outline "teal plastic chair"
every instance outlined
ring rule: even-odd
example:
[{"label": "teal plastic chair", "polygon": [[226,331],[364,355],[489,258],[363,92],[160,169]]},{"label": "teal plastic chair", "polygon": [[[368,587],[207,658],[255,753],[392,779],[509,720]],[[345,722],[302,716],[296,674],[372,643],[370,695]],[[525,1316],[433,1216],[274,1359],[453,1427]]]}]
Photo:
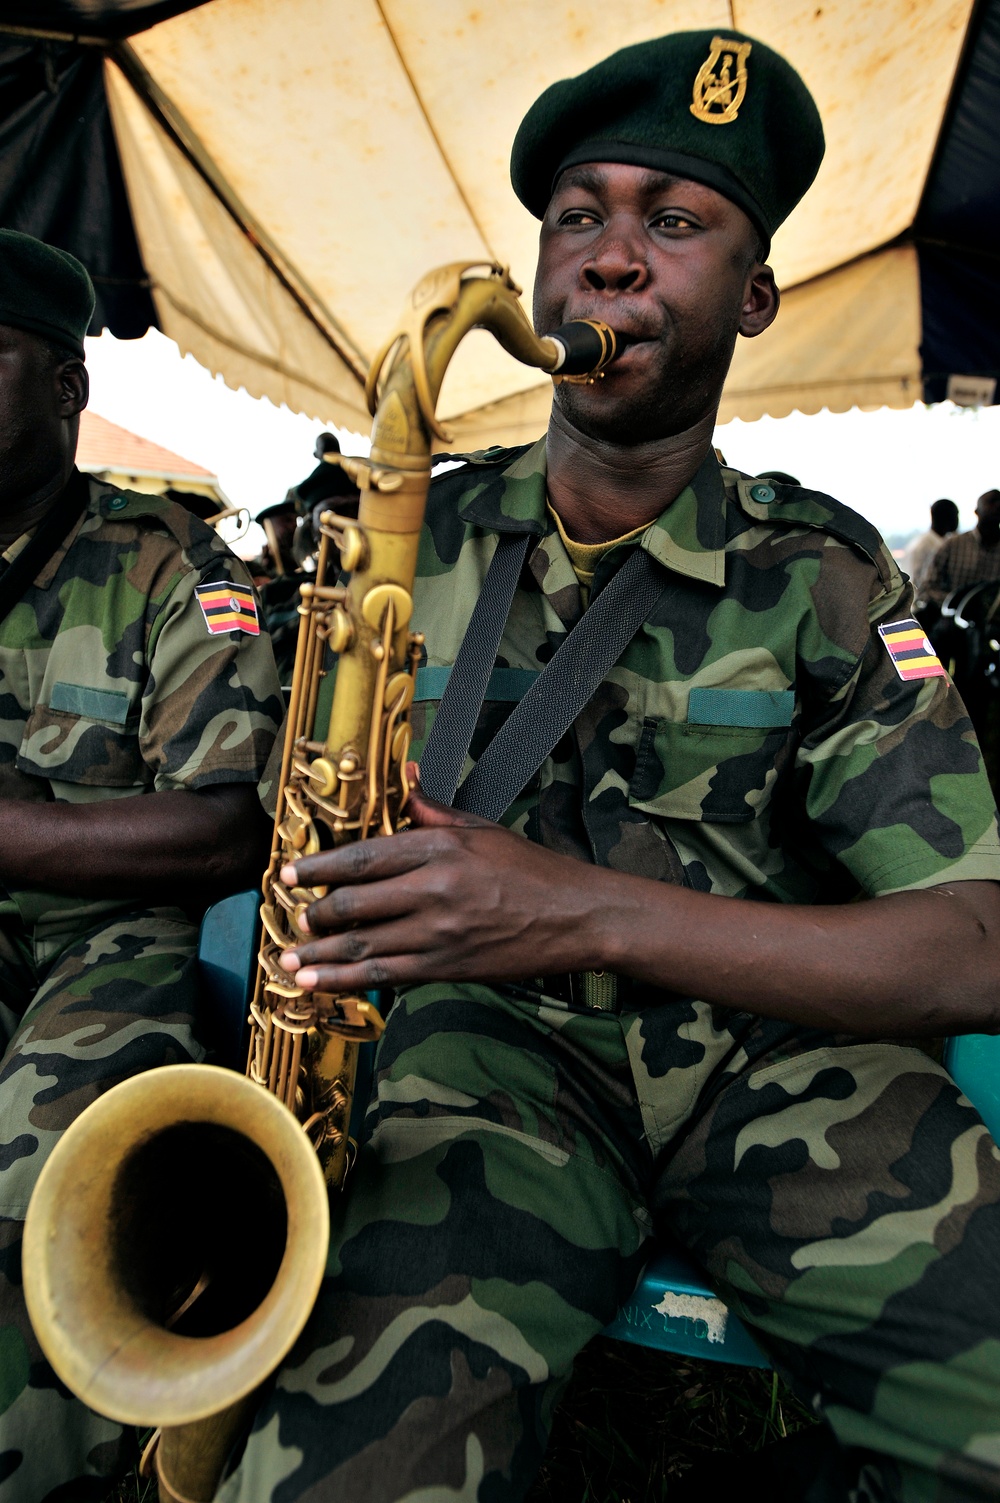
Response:
[{"label": "teal plastic chair", "polygon": [[[614,1338],[676,1354],[743,1365],[765,1367],[770,1365],[740,1320],[726,1308],[694,1264],[677,1251],[662,1249],[650,1262],[633,1294],[603,1334]],[[209,909],[202,923],[199,946],[199,966],[204,982],[206,1010],[216,1062],[238,1070],[244,1069],[247,1049],[247,1001],[254,978],[259,934],[259,891],[238,892]],[[946,1042],[944,1063],[962,1091],[975,1105],[996,1141],[1000,1141],[1000,1036],[965,1035]],[[371,1086],[374,1048],[361,1048],[351,1133],[358,1133]]]}]

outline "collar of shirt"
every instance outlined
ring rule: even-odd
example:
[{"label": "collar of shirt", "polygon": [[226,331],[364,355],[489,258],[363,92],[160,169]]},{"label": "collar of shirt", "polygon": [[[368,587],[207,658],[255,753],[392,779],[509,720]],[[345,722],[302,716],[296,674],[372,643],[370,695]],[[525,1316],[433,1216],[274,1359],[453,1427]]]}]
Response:
[{"label": "collar of shirt", "polygon": [[589,588],[593,582],[595,571],[604,555],[613,548],[622,544],[637,541],[646,530],[648,524],[643,524],[617,537],[594,544],[585,544],[572,539],[566,531],[559,516],[549,502],[548,510],[555,523],[561,540],[582,586]]},{"label": "collar of shirt", "polygon": [[[46,589],[54,580],[62,562],[89,517],[96,513],[99,494],[89,478],[75,468],[66,485],[86,485],[88,491],[87,502],[66,538],[59,545],[32,582],[32,587]],[[8,564],[13,563],[34,535],[34,528],[18,536],[0,556]]]},{"label": "collar of shirt", "polygon": [[[647,528],[638,543],[660,563],[682,575],[721,587],[725,582],[725,489],[718,460],[711,450],[693,479]],[[544,436],[486,484],[476,489],[459,512],[462,519],[497,532],[530,532],[542,537],[557,530],[547,507],[545,440]]]}]

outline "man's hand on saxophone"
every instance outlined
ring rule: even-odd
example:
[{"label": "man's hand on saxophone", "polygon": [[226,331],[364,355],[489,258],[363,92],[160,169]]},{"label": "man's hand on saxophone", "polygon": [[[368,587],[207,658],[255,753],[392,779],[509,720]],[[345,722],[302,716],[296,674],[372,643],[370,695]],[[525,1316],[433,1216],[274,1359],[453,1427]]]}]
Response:
[{"label": "man's hand on saxophone", "polygon": [[[810,1026],[871,1032],[871,1008],[877,1007],[880,1033],[914,1034],[913,991],[940,994],[926,1031],[967,1027],[975,959],[954,986],[956,925],[964,928],[973,957],[980,937],[996,923],[997,895],[993,883],[956,883],[946,904],[926,890],[889,895],[876,902],[830,907],[746,904],[583,863],[548,850],[482,818],[428,800],[415,790],[407,809],[414,825],[408,832],[303,858],[282,872],[284,882],[333,889],[309,909],[305,925],[317,938],[285,953],[282,962],[302,987],[337,993],[438,981],[514,982],[567,973],[613,972],[639,983]],[[980,1004],[987,1022],[992,999],[987,986]],[[918,952],[907,937],[918,928],[924,939]],[[891,946],[891,966],[882,969]]]},{"label": "man's hand on saxophone", "polygon": [[[578,969],[583,961],[597,969],[605,963],[603,930],[611,925],[597,921],[608,909],[600,872],[536,846],[526,853],[524,840],[502,826],[435,802],[415,791],[406,809],[413,827],[403,834],[346,846],[298,861],[282,873],[295,883],[329,885],[332,891],[310,907],[304,926],[319,937],[284,954],[282,962],[301,986],[338,992],[409,984],[429,979],[519,979],[535,974],[541,953],[552,970]],[[584,918],[588,938],[579,932]]]}]

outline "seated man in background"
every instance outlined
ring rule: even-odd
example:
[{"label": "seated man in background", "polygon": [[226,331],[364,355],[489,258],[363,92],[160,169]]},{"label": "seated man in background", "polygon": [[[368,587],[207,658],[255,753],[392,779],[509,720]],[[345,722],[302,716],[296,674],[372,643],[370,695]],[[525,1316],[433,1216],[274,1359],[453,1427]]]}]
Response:
[{"label": "seated man in background", "polygon": [[946,539],[957,532],[959,521],[959,509],[955,502],[947,498],[940,498],[932,503],[930,510],[930,526],[927,532],[919,535],[908,547],[904,562],[905,572],[909,574],[918,606],[924,596],[924,587],[932,570],[935,558]]},{"label": "seated man in background", "polygon": [[[914,580],[921,624],[930,632],[932,645],[950,671],[975,727],[995,798],[1000,799],[1000,697],[996,685],[996,652],[989,644],[995,637],[995,618],[1000,586],[1000,491],[993,489],[980,496],[976,504],[976,528],[944,538],[931,560],[921,589]],[[949,614],[942,614],[942,607],[951,595]]]},{"label": "seated man in background", "polygon": [[957,533],[957,513],[952,535],[945,538],[935,552],[925,576],[921,591],[914,580],[915,591],[938,608],[951,592],[973,588],[976,584],[1000,580],[1000,491],[993,489],[979,496],[976,506],[977,527],[963,533]]},{"label": "seated man in background", "polygon": [[340,443],[334,434],[324,431],[316,439],[313,453],[318,463],[304,480],[289,490],[288,499],[293,501],[304,522],[295,535],[294,552],[299,562],[304,563],[319,550],[319,519],[324,511],[331,510],[341,515],[357,517],[359,494],[357,487],[339,463]]},{"label": "seated man in background", "polygon": [[42,1358],[24,1310],[20,1271],[21,1228],[32,1189],[53,1145],[89,1102],[120,1080],[152,1067],[203,1058],[196,1023],[196,944],[199,916],[208,902],[259,879],[267,842],[255,791],[283,712],[270,646],[260,632],[253,589],[242,566],[211,529],[177,504],[82,477],[74,464],[80,413],[89,399],[83,342],[95,302],[89,276],[79,261],[23,234],[0,230],[0,1049],[0,1475],[3,1503],[104,1496],[101,1477],[123,1469],[136,1439],[70,1400]]}]

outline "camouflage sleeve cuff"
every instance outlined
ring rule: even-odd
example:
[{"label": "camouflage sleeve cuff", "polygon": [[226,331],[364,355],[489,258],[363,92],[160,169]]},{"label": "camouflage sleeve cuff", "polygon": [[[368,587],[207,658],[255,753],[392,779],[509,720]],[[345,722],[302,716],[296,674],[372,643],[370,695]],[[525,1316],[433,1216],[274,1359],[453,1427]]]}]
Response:
[{"label": "camouflage sleeve cuff", "polygon": [[932,888],[965,881],[1000,881],[1000,842],[995,839],[976,842],[956,862],[928,873],[925,861],[912,861],[888,865],[873,873],[867,885],[870,896],[884,896],[899,892]]},{"label": "camouflage sleeve cuff", "polygon": [[194,791],[231,784],[245,784],[258,785],[261,777],[261,756],[252,751],[243,760],[228,753],[225,766],[207,766],[188,775],[174,776],[168,773],[158,774],[154,781],[155,791]]}]

